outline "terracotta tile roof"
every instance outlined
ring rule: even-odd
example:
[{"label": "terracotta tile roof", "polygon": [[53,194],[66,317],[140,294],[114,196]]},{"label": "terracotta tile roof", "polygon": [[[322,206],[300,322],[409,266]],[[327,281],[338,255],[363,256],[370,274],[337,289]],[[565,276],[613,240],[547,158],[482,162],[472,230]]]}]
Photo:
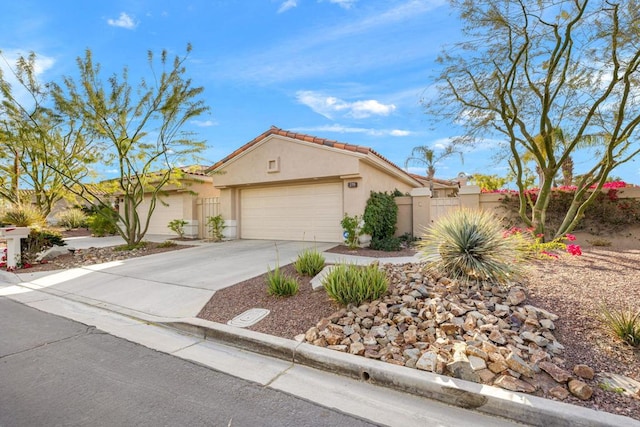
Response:
[{"label": "terracotta tile roof", "polygon": [[[454,180],[447,180],[443,179],[433,178],[432,180],[434,183],[438,183],[447,186],[458,186],[458,181]],[[410,173],[409,174],[410,176],[419,181],[427,183],[431,181],[428,177],[416,174]]]},{"label": "terracotta tile roof", "polygon": [[271,128],[257,137],[250,141],[210,167],[205,172],[209,172],[215,169],[244,152],[266,138],[271,135],[278,135],[307,142],[330,147],[363,154],[371,154],[377,157],[393,167],[408,175],[415,179],[413,176],[400,168],[395,164],[374,150],[364,146],[354,145],[337,141],[300,133],[296,133],[271,126]]}]

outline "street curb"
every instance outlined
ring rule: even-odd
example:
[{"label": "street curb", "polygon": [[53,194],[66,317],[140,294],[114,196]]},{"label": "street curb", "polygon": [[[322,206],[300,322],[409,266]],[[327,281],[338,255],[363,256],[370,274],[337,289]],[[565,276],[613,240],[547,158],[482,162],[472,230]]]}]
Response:
[{"label": "street curb", "polygon": [[418,395],[462,408],[478,411],[489,415],[510,419],[524,424],[537,426],[624,427],[640,427],[640,422],[630,418],[520,393],[512,392],[499,388],[390,364],[312,345],[196,318],[186,318],[174,321],[157,322],[157,324],[176,329],[207,339],[230,345],[241,349],[329,372],[357,379],[411,394]]},{"label": "street curb", "polygon": [[20,279],[17,274],[13,273],[14,272],[9,272],[2,270],[0,270],[0,284],[8,284],[6,285],[16,284],[20,283]]}]

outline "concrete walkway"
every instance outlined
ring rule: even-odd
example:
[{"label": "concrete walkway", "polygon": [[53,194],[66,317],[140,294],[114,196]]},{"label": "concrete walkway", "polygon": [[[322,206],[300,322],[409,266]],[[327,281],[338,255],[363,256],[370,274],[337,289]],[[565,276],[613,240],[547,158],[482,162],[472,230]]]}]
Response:
[{"label": "concrete walkway", "polygon": [[[263,273],[278,262],[282,265],[292,262],[304,248],[314,246],[322,252],[336,244],[236,240],[227,242],[200,244],[196,247],[121,261],[62,271],[16,274],[0,272],[0,297],[7,297],[41,310],[73,319],[150,347],[273,387],[388,425],[482,425],[513,425],[640,426],[640,422],[627,418],[425,372],[396,366],[365,358],[199,319],[194,317],[216,291]],[[373,260],[325,252],[326,261],[365,263]],[[113,241],[75,239],[72,245],[112,246]],[[166,330],[157,326],[169,327],[190,333],[168,341]],[[384,260],[399,263],[417,261],[416,257]],[[388,392],[373,392],[372,385],[388,387]],[[296,382],[286,383],[296,372],[302,374]],[[386,399],[393,395],[396,403],[390,408]],[[433,400],[445,405],[433,410]],[[401,402],[414,402],[408,407],[403,407]],[[422,413],[427,407],[436,412]],[[327,376],[326,372],[343,376]],[[355,395],[350,390],[360,390]]]},{"label": "concrete walkway", "polygon": [[[37,290],[91,304],[110,308],[116,311],[126,310],[129,315],[141,314],[163,318],[195,317],[216,291],[262,274],[277,264],[284,265],[294,261],[299,253],[311,244],[300,242],[284,242],[241,240],[201,244],[196,247],[125,260],[53,272],[22,273],[7,281],[18,288],[4,292]],[[92,237],[89,242],[78,239],[68,242],[75,247],[110,246],[118,244],[114,236],[102,241]],[[317,243],[312,245],[321,251],[334,247],[333,243]],[[82,241],[82,245],[75,244]]]}]

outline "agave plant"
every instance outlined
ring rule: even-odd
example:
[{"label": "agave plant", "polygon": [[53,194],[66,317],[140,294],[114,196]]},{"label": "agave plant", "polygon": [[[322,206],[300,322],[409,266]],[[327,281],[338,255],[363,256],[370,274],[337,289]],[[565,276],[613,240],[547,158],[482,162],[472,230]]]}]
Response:
[{"label": "agave plant", "polygon": [[460,209],[451,212],[437,221],[434,225],[426,230],[421,241],[418,245],[423,259],[430,270],[463,282],[477,280],[500,284],[506,284],[521,277],[524,270],[524,260],[526,256],[526,246],[521,236],[506,235],[499,219],[489,211]]}]

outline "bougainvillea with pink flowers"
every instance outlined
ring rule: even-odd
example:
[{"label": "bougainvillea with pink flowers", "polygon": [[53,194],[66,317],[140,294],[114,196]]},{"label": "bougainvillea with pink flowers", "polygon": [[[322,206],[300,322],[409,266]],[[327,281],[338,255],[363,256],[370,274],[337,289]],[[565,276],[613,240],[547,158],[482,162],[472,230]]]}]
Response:
[{"label": "bougainvillea with pink flowers", "polygon": [[565,242],[572,242],[576,240],[575,235],[568,233],[561,237],[550,241],[544,241],[544,235],[540,234],[534,235],[534,228],[529,228],[511,227],[503,233],[503,237],[515,236],[522,238],[522,244],[530,255],[537,258],[546,259],[558,259],[562,253],[566,252],[571,255],[576,256],[582,255],[581,247],[577,244],[568,244]]},{"label": "bougainvillea with pink flowers", "polygon": [[[620,231],[628,226],[640,225],[640,200],[633,198],[624,198],[624,189],[630,186],[623,181],[613,181],[605,184],[591,205],[587,207],[582,218],[575,229],[593,233],[614,232]],[[572,186],[554,187],[546,212],[546,235],[553,235],[553,231],[559,229],[562,222],[573,201],[576,187]],[[522,223],[518,214],[519,205],[518,192],[512,191],[503,191],[498,194],[505,194],[501,200],[512,226]],[[535,188],[525,191],[526,197],[532,204],[536,202],[539,189]],[[526,206],[527,216],[531,215],[531,206]]]}]

